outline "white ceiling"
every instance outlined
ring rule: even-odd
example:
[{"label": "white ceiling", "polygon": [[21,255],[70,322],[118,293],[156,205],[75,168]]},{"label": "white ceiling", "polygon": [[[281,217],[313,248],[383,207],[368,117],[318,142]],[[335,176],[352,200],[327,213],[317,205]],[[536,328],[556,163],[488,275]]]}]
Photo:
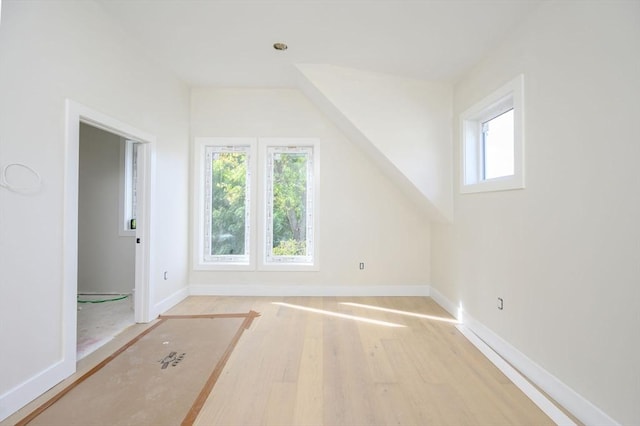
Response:
[{"label": "white ceiling", "polygon": [[[114,18],[149,57],[170,70],[191,86],[294,86],[297,76],[293,63],[323,63],[422,79],[455,81],[467,69],[504,38],[544,0],[282,0],[234,0],[96,0],[108,15]],[[272,49],[273,42],[286,42],[290,48],[283,52]]]}]

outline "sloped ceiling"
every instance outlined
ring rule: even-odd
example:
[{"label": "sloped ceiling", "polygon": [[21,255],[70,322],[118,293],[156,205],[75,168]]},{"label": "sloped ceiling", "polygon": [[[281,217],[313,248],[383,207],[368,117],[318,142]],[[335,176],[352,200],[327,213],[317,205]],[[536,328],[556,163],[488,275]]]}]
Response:
[{"label": "sloped ceiling", "polygon": [[[190,86],[216,86],[249,87],[282,86],[295,87],[297,75],[294,65],[301,63],[322,63],[433,81],[454,81],[500,41],[544,0],[235,0],[95,0],[105,13],[120,25],[143,54],[171,71]],[[273,42],[286,42],[290,48],[282,53],[272,48]]]},{"label": "sloped ceiling", "polygon": [[[431,220],[448,221],[452,220],[452,84],[545,0],[279,0],[95,0],[107,15],[117,22],[142,54],[171,72],[192,87],[298,87],[411,198],[426,211]],[[285,42],[290,48],[278,52],[271,46],[276,42]]]},{"label": "sloped ceiling", "polygon": [[428,213],[431,220],[446,221],[452,220],[451,141],[451,112],[452,92],[449,84],[435,83],[329,65],[307,65],[297,66],[301,73],[300,86],[305,94],[354,142],[358,144],[400,187],[409,196]]}]

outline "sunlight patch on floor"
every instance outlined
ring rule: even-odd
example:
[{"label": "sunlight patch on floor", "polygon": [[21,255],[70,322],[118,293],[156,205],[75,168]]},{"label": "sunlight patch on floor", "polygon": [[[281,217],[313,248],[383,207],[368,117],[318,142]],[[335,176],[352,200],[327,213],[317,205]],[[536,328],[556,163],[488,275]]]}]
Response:
[{"label": "sunlight patch on floor", "polygon": [[325,310],[313,308],[281,302],[272,302],[272,304],[291,308],[306,311],[325,315],[335,317],[346,319],[378,325],[389,327],[395,327],[399,328],[406,327],[405,325],[363,317]]},{"label": "sunlight patch on floor", "polygon": [[348,306],[356,307],[379,311],[415,317],[425,319],[446,322],[454,324],[458,324],[460,322],[456,319],[417,313],[399,310],[370,305],[348,302],[341,302],[340,304]]}]

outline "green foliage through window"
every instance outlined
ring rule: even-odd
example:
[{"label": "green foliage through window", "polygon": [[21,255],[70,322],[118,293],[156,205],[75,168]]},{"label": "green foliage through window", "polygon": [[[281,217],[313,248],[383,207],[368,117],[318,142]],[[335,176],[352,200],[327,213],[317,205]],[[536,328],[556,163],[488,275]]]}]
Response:
[{"label": "green foliage through window", "polygon": [[215,152],[212,157],[212,186],[211,209],[212,214],[211,227],[211,255],[245,255],[246,216],[247,210],[246,195],[247,171],[248,155],[243,152]]},{"label": "green foliage through window", "polygon": [[318,156],[316,139],[199,138],[198,143],[202,150],[202,156],[198,163],[203,173],[197,183],[201,210],[199,227],[202,237],[197,243],[199,252],[198,266],[204,269],[238,270],[255,270],[257,261],[268,269],[273,266],[282,270],[288,270],[288,265],[294,265],[295,270],[317,270],[316,251],[315,210],[317,206]]},{"label": "green foliage through window", "polygon": [[307,222],[308,218],[307,203],[308,182],[310,161],[309,151],[294,151],[290,152],[285,150],[285,152],[273,152],[272,191],[270,195],[272,199],[272,256],[308,256],[307,243]]}]

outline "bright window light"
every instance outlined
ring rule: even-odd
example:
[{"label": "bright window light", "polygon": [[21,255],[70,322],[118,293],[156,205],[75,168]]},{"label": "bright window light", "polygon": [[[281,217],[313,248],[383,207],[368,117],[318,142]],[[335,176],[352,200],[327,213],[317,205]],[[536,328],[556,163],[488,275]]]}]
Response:
[{"label": "bright window light", "polygon": [[139,144],[137,142],[130,140],[125,140],[125,187],[124,189],[125,195],[124,205],[125,203],[124,218],[124,231],[134,231],[136,227],[137,195],[137,176],[138,148]]},{"label": "bright window light", "polygon": [[251,270],[255,268],[255,221],[256,199],[255,195],[256,181],[256,138],[196,138],[194,177],[196,194],[195,201],[197,212],[194,243],[194,265],[195,269],[220,270]]},{"label": "bright window light", "polygon": [[319,236],[318,227],[319,195],[319,153],[320,145],[318,139],[296,138],[260,138],[259,143],[259,156],[264,171],[260,177],[264,177],[263,228],[260,233],[260,244],[262,251],[258,267],[263,270],[300,271],[319,271],[318,245]]},{"label": "bright window light", "polygon": [[207,213],[204,245],[206,250],[205,259],[215,262],[232,263],[249,263],[250,207],[250,171],[249,167],[250,151],[250,146],[211,146],[206,149],[207,157],[206,167],[208,184],[208,190],[205,195]]},{"label": "bright window light", "polygon": [[484,179],[490,179],[514,175],[514,119],[513,108],[502,114],[483,123],[483,165]]},{"label": "bright window light", "polygon": [[313,264],[314,245],[313,208],[314,199],[313,152],[313,147],[268,147],[267,152],[267,161],[266,228],[266,245],[265,249],[266,263],[290,263]]},{"label": "bright window light", "polygon": [[460,193],[468,193],[521,189],[525,187],[524,180],[524,76],[520,75],[477,103],[460,115],[461,133]]},{"label": "bright window light", "polygon": [[314,271],[319,269],[318,254],[318,218],[319,144],[318,139],[286,138],[231,138],[199,137],[195,139],[194,161],[195,211],[194,268],[201,270],[256,270],[256,263],[261,270],[300,271]]}]

